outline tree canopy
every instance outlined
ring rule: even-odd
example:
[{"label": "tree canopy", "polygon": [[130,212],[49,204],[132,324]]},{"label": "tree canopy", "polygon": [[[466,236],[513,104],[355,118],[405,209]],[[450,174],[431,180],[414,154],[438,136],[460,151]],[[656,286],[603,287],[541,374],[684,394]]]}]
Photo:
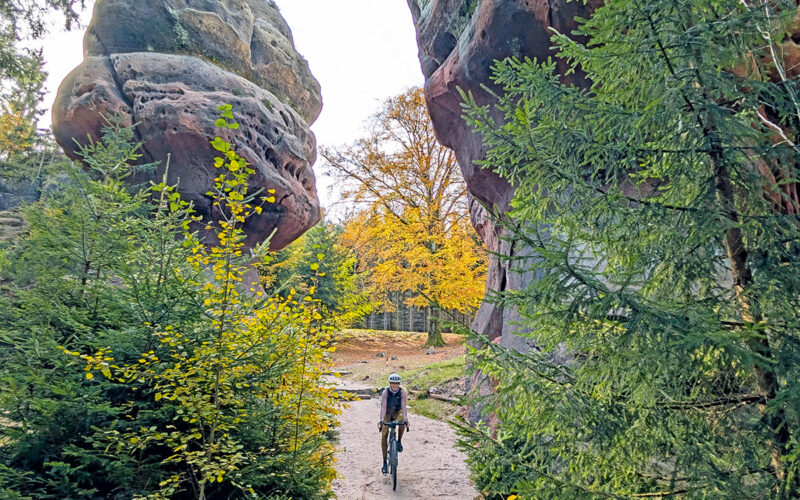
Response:
[{"label": "tree canopy", "polygon": [[[261,282],[265,287],[277,290],[284,297],[293,292],[307,293],[313,285],[314,294],[328,321],[340,328],[350,327],[371,311],[373,306],[363,284],[363,276],[356,272],[356,259],[352,250],[341,243],[341,237],[344,229],[341,225],[330,223],[324,219],[286,248],[271,255],[266,262],[259,266],[259,274]],[[311,267],[318,277],[313,284],[308,282],[307,277]]]},{"label": "tree canopy", "polygon": [[[321,153],[328,166],[346,187],[343,197],[357,204],[357,212],[346,225],[343,242],[355,251],[361,269],[369,269],[372,288],[376,294],[388,292],[410,292],[407,304],[419,307],[431,306],[462,311],[476,309],[482,299],[486,268],[486,256],[470,224],[466,188],[453,152],[438,143],[426,108],[422,89],[414,88],[401,95],[388,99],[381,110],[372,118],[367,135],[351,146],[335,149],[323,148]],[[441,344],[441,334],[431,330],[428,343]]]},{"label": "tree canopy", "polygon": [[48,167],[57,155],[57,148],[49,133],[37,130],[37,121],[41,113],[39,109],[43,96],[43,85],[47,74],[43,71],[42,51],[25,45],[21,42],[31,42],[47,34],[49,17],[55,12],[64,20],[66,28],[70,29],[77,24],[79,11],[84,5],[83,0],[4,0],[0,5],[0,177],[31,178],[35,181],[41,178],[46,159]]},{"label": "tree canopy", "polygon": [[85,6],[84,0],[4,0],[0,5],[0,87],[3,95],[15,88],[24,92],[38,89],[43,79],[41,68],[41,51],[20,47],[19,41],[37,39],[45,35],[48,29],[47,20],[49,14],[54,11],[62,13],[66,29],[70,29],[78,23],[79,10]]}]

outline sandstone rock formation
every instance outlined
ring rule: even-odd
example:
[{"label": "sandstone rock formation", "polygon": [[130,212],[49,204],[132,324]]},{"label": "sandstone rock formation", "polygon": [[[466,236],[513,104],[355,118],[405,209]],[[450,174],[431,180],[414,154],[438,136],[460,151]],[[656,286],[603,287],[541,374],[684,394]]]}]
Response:
[{"label": "sandstone rock formation", "polygon": [[307,63],[295,50],[290,30],[273,2],[262,0],[106,0],[98,2],[84,41],[84,62],[62,82],[53,110],[53,125],[57,142],[75,159],[76,142],[85,143],[88,134],[97,139],[104,122],[103,116],[122,114],[128,124],[138,123],[137,138],[144,142],[142,162],[161,161],[160,169],[146,177],[136,175],[134,182],[161,178],[169,155],[169,183],[178,182],[183,197],[194,202],[198,212],[207,219],[215,217],[207,194],[215,170],[210,166],[215,153],[208,142],[217,132],[213,124],[219,113],[216,107],[229,102],[241,127],[232,138],[239,152],[256,170],[252,188],[276,189],[276,204],[267,206],[261,215],[247,220],[247,244],[251,246],[263,240],[275,229],[272,248],[279,249],[290,243],[319,220],[320,210],[312,167],[316,157],[316,141],[309,127],[321,110],[320,86],[310,73]]},{"label": "sandstone rock formation", "polygon": [[[462,119],[461,100],[458,89],[472,92],[479,104],[491,104],[491,97],[481,85],[492,85],[490,78],[493,61],[511,56],[545,58],[550,54],[550,29],[554,28],[563,33],[570,33],[576,26],[575,15],[587,16],[598,0],[586,4],[564,0],[407,0],[416,26],[420,60],[425,78],[425,93],[429,111],[438,137],[442,143],[455,151],[471,196],[472,222],[489,250],[505,255],[519,255],[527,251],[500,239],[501,231],[493,222],[486,208],[501,216],[507,210],[515,189],[490,170],[477,167],[475,162],[484,158],[485,153],[480,136],[472,131]],[[518,316],[514,311],[504,311],[491,304],[483,304],[473,324],[473,329],[508,347],[523,350],[528,348],[524,340],[513,334]],[[511,272],[498,258],[491,258],[486,290],[521,289],[535,277]],[[586,84],[581,75],[572,74],[569,79],[580,86]]]},{"label": "sandstone rock formation", "polygon": [[19,179],[0,176],[0,211],[8,210],[24,203],[29,203],[35,201],[39,198],[39,188],[38,183],[32,182],[28,179]]}]

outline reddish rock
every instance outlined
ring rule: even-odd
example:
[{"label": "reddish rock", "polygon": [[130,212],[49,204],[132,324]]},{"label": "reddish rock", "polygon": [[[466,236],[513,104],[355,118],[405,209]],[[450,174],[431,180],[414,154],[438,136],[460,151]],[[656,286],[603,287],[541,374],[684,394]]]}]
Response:
[{"label": "reddish rock", "polygon": [[[230,103],[240,128],[229,136],[239,153],[257,170],[250,187],[276,190],[276,204],[266,206],[261,215],[250,218],[244,228],[247,234],[246,245],[254,246],[276,231],[271,243],[273,250],[285,247],[318,221],[321,213],[311,166],[316,158],[315,138],[303,116],[313,120],[320,110],[319,87],[313,77],[296,69],[306,63],[294,51],[290,32],[271,3],[254,0],[238,0],[225,7],[221,2],[207,1],[207,6],[220,9],[222,14],[191,9],[173,0],[145,0],[133,3],[106,0],[97,4],[94,17],[85,40],[87,59],[62,82],[53,109],[53,126],[56,139],[70,157],[77,158],[75,141],[85,143],[90,135],[96,140],[104,123],[103,115],[121,114],[128,124],[137,123],[137,138],[144,142],[142,162],[159,161],[160,166],[155,173],[134,175],[133,182],[161,179],[169,156],[169,183],[179,183],[179,191],[206,220],[217,218],[206,192],[212,187],[214,151],[208,142],[221,130],[214,127],[219,105]],[[242,58],[252,61],[270,34],[276,48],[291,47],[294,59],[285,64],[279,61],[273,66],[275,78],[267,81],[269,70],[254,78],[254,66],[241,65],[237,73],[209,61],[211,55],[233,67]],[[195,40],[176,28],[177,19],[185,24],[190,17],[205,26]],[[166,43],[180,33],[184,54],[138,51],[143,48],[169,51],[175,48]],[[205,50],[202,59],[188,54]],[[262,40],[246,47],[242,40]],[[305,102],[298,111],[290,103]],[[110,26],[122,26],[115,32]],[[206,40],[199,37],[208,31]]]},{"label": "reddish rock", "polygon": [[[459,88],[472,93],[480,105],[492,104],[492,97],[482,86],[494,87],[490,79],[493,61],[513,56],[543,59],[551,55],[550,45],[551,27],[563,33],[570,33],[576,26],[575,15],[588,16],[592,6],[600,3],[595,0],[587,6],[582,3],[563,0],[407,0],[416,26],[420,60],[426,81],[425,86],[426,101],[438,137],[442,143],[455,151],[470,193],[472,221],[488,249],[503,255],[512,255],[521,251],[501,239],[501,230],[494,225],[485,207],[500,215],[507,211],[514,191],[512,186],[489,169],[478,167],[476,162],[485,158],[485,152],[480,135],[472,131],[463,120]],[[502,337],[504,345],[525,350],[527,343],[512,335],[518,316],[515,311],[504,311],[491,304],[484,304],[479,311],[472,328],[492,339]],[[520,289],[534,277],[511,273],[505,265],[492,256],[487,281],[487,290]],[[581,74],[572,74],[568,80],[579,85],[587,85]],[[560,62],[560,68],[563,73],[567,66]],[[501,116],[495,111],[494,118],[500,120]]]}]

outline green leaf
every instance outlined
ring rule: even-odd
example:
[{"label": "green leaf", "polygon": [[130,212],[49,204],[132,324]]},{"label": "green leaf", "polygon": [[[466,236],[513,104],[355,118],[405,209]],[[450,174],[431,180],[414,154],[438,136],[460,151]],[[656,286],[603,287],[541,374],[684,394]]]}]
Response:
[{"label": "green leaf", "polygon": [[211,143],[212,147],[216,150],[227,154],[230,150],[230,144],[219,137],[216,137]]}]

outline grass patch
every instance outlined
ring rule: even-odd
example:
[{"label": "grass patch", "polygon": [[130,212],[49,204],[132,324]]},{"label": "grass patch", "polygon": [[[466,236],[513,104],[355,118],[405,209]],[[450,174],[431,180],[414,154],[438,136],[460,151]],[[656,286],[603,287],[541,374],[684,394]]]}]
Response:
[{"label": "grass patch", "polygon": [[[417,414],[440,421],[446,422],[452,419],[459,411],[462,407],[449,403],[429,398],[413,399],[408,402],[409,410]],[[411,425],[413,430],[413,422]]]},{"label": "grass patch", "polygon": [[404,385],[409,387],[418,386],[424,391],[431,387],[439,386],[449,381],[465,376],[466,372],[466,354],[455,358],[439,362],[419,368],[399,372],[403,380]]},{"label": "grass patch", "polygon": [[416,397],[411,397],[408,402],[409,409],[415,413],[433,419],[441,421],[449,421],[460,411],[461,406],[427,397],[427,390],[431,387],[439,387],[452,380],[461,378],[465,375],[466,355],[439,362],[424,367],[399,372],[406,387],[419,387],[420,391],[411,391],[416,392]]}]

